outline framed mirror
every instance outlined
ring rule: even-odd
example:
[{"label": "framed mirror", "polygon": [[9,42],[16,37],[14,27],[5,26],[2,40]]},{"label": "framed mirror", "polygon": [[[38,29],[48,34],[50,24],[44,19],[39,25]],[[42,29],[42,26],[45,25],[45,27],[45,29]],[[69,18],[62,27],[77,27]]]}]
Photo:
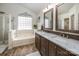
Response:
[{"label": "framed mirror", "polygon": [[53,30],[53,9],[52,9],[48,10],[48,11],[44,13],[44,29],[47,30]]},{"label": "framed mirror", "polygon": [[64,31],[69,32],[79,33],[79,4],[77,3],[61,3],[63,4],[58,4],[56,7],[56,30],[60,31]]}]

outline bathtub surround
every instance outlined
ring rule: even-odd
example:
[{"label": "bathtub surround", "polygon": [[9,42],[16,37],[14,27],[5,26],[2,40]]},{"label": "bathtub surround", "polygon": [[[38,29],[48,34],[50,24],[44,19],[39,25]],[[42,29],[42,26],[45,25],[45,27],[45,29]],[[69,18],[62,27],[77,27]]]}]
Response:
[{"label": "bathtub surround", "polygon": [[16,31],[11,31],[11,40],[12,40],[10,44],[9,45],[9,49],[13,48],[14,47],[25,45],[28,44],[26,45],[34,43],[35,41],[34,31],[32,30],[16,30],[18,31],[14,30]]}]

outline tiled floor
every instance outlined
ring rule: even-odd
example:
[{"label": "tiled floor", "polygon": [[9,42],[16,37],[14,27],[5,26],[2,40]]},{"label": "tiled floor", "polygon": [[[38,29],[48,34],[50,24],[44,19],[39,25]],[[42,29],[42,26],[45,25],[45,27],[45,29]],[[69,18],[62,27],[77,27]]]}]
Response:
[{"label": "tiled floor", "polygon": [[36,52],[31,53],[25,56],[41,56],[39,52],[40,51],[36,51]]},{"label": "tiled floor", "polygon": [[7,48],[7,44],[0,44],[0,54],[4,52]]},{"label": "tiled floor", "polygon": [[34,44],[29,44],[31,45],[26,45],[13,48],[14,49],[7,50],[1,55],[3,56],[25,56],[38,50],[36,49]]}]

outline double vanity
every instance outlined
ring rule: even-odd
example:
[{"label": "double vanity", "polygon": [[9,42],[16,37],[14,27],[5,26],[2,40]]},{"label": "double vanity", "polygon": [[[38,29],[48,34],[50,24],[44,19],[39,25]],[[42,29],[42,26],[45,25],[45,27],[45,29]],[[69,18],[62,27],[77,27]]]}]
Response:
[{"label": "double vanity", "polygon": [[42,56],[75,56],[79,55],[79,4],[69,3],[61,3],[59,4],[58,4],[49,10],[45,12],[44,13],[44,23],[41,25],[43,26],[41,30],[43,31],[36,31],[35,36],[35,43],[36,47],[39,51]]},{"label": "double vanity", "polygon": [[79,40],[71,39],[65,38],[55,34],[50,33],[43,31],[36,31],[35,34],[35,43],[36,47],[39,51],[42,56],[75,56],[79,55]]}]

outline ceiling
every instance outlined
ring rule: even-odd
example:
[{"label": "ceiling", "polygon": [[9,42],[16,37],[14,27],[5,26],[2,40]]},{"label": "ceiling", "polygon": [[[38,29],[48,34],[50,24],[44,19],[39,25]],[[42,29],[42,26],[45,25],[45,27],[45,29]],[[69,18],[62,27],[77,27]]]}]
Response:
[{"label": "ceiling", "polygon": [[32,15],[31,15],[26,12],[19,14],[19,16],[25,16],[32,17]]},{"label": "ceiling", "polygon": [[69,9],[73,7],[74,3],[68,3],[64,4],[58,7],[58,14],[60,14],[65,13],[69,11]]},{"label": "ceiling", "polygon": [[21,4],[21,5],[29,9],[35,13],[37,15],[45,8],[50,4],[48,3],[25,3]]}]

